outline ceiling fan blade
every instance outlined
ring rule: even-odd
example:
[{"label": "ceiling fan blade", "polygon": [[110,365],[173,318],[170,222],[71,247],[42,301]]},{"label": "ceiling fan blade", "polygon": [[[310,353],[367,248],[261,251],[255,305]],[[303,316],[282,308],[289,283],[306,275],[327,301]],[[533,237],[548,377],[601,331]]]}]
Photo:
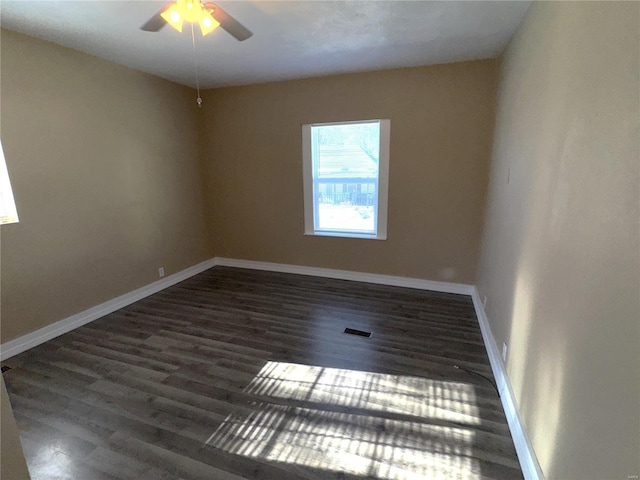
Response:
[{"label": "ceiling fan blade", "polygon": [[167,9],[171,6],[171,2],[166,5],[146,22],[145,24],[140,27],[142,31],[156,32],[163,28],[166,24],[166,21],[162,18],[161,14]]},{"label": "ceiling fan blade", "polygon": [[239,22],[216,4],[211,2],[203,4],[205,8],[210,11],[215,20],[219,22],[221,27],[234,37],[239,41],[243,41],[251,37],[254,34]]}]

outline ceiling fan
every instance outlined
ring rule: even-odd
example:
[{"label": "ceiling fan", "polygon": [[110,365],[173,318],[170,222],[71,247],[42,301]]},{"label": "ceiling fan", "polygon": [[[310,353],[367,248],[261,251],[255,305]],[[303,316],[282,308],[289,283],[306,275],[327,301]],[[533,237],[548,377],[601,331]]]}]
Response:
[{"label": "ceiling fan", "polygon": [[163,28],[167,23],[181,32],[184,21],[195,23],[200,25],[203,36],[209,33],[219,26],[225,30],[239,41],[243,41],[249,38],[254,34],[213,2],[202,2],[199,0],[176,0],[168,3],[145,23],[140,29],[144,31],[156,32]]}]

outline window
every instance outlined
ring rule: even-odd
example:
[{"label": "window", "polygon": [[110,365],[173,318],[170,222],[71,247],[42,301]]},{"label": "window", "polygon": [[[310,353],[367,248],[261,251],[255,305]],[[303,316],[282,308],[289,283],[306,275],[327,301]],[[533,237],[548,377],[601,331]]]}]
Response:
[{"label": "window", "polygon": [[0,143],[0,225],[5,224],[18,222],[18,217],[15,204],[7,169],[1,142]]},{"label": "window", "polygon": [[305,234],[378,239],[386,239],[390,120],[370,120],[366,121],[303,125],[303,173],[304,197]]}]

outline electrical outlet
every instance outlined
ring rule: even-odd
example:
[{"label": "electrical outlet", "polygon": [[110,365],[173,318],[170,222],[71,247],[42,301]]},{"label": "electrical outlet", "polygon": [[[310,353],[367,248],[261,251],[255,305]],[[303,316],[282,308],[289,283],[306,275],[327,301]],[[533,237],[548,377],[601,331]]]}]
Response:
[{"label": "electrical outlet", "polygon": [[507,344],[503,342],[502,351],[502,355],[503,361],[506,361],[507,351]]},{"label": "electrical outlet", "polygon": [[158,270],[159,277],[161,278],[165,276],[165,274],[164,267],[160,267]]}]

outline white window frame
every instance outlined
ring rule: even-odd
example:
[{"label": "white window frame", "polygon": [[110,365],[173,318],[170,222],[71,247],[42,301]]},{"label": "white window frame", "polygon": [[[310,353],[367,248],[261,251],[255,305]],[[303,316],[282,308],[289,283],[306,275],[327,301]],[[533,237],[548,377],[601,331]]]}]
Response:
[{"label": "white window frame", "polygon": [[[385,119],[365,120],[307,124],[302,125],[303,170],[304,220],[304,235],[342,237],[387,240],[388,185],[389,171],[390,132],[390,119]],[[380,124],[380,137],[378,181],[378,194],[376,210],[375,233],[370,234],[350,231],[324,230],[315,228],[316,222],[314,207],[314,191],[312,145],[311,134],[312,127],[320,126],[341,125],[376,122]]]}]

